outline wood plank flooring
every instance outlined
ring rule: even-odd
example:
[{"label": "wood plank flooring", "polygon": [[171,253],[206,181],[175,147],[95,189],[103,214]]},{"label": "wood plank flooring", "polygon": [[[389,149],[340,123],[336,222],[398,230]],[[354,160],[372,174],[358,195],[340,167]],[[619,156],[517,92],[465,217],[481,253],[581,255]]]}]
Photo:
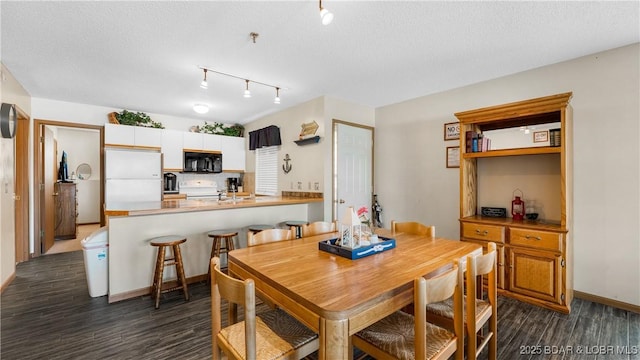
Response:
[{"label": "wood plank flooring", "polygon": [[[39,257],[17,266],[16,278],[0,298],[0,358],[9,360],[48,359],[211,359],[210,332],[210,306],[208,286],[203,283],[190,285],[191,301],[185,302],[180,292],[164,293],[159,310],[155,310],[148,295],[108,305],[106,297],[92,298],[88,295],[82,250]],[[500,297],[498,311],[498,358],[502,360],[521,359],[640,359],[640,315],[580,299],[574,300],[572,313],[568,316],[506,298]],[[614,354],[625,347],[630,354]],[[479,358],[487,359],[486,349]]]}]

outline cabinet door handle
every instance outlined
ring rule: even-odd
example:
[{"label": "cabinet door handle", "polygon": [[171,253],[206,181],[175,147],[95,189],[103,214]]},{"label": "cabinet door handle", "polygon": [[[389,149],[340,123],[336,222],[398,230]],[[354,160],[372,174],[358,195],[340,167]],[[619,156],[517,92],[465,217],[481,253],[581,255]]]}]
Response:
[{"label": "cabinet door handle", "polygon": [[484,236],[488,235],[488,231],[486,230],[482,231],[482,232],[478,229],[474,230],[476,231],[476,234]]},{"label": "cabinet door handle", "polygon": [[541,237],[539,236],[534,236],[526,235],[525,237],[526,239],[530,239],[532,238],[536,240],[541,240]]},{"label": "cabinet door handle", "polygon": [[53,196],[58,196],[59,194],[60,193],[57,192],[53,193]]}]

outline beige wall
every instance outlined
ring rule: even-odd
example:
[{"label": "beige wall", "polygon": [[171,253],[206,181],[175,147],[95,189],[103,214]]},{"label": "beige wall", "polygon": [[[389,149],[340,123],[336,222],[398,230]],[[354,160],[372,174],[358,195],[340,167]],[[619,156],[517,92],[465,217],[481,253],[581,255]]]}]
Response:
[{"label": "beige wall", "polygon": [[[3,288],[10,279],[14,276],[15,270],[15,216],[14,187],[15,139],[1,139],[0,140],[0,213],[0,283]],[[1,86],[0,96],[2,102],[15,104],[23,111],[27,114],[31,114],[31,99],[28,93],[24,89],[16,80],[5,66],[2,63],[0,76]],[[28,122],[23,123],[21,120],[19,126],[28,126]]]},{"label": "beige wall", "polygon": [[[445,147],[458,145],[455,141],[443,141],[443,123],[456,121],[455,112],[572,91],[574,153],[574,290],[640,306],[640,192],[640,154],[638,138],[640,134],[640,45],[636,44],[521,73],[376,109],[376,187],[383,210],[383,219],[387,227],[391,219],[411,219],[435,225],[439,236],[459,238],[459,170],[445,168]],[[507,198],[513,189],[507,189]]]}]

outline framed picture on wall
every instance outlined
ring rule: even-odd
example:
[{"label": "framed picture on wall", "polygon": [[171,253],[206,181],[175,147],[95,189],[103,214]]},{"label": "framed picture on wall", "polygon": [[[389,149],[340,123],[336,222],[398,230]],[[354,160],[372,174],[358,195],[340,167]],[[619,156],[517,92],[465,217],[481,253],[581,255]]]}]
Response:
[{"label": "framed picture on wall", "polygon": [[447,147],[446,150],[446,167],[449,168],[459,168],[460,166],[460,150],[459,146],[453,146],[451,147]]},{"label": "framed picture on wall", "polygon": [[459,139],[460,135],[460,126],[459,122],[451,122],[453,123],[448,123],[444,124],[444,139],[445,141],[450,140],[455,140]]},{"label": "framed picture on wall", "polygon": [[540,142],[545,142],[549,141],[548,134],[549,134],[548,131],[544,130],[546,131],[541,131],[533,132],[533,140],[535,143]]}]

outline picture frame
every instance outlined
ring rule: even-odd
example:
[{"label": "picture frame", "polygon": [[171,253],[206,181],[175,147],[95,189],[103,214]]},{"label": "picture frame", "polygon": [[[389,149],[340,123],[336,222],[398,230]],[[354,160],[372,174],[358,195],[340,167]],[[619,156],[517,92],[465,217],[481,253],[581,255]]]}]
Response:
[{"label": "picture frame", "polygon": [[460,166],[460,148],[461,147],[457,146],[446,147],[446,168],[459,168]]},{"label": "picture frame", "polygon": [[445,123],[444,126],[444,139],[445,141],[452,140],[458,140],[460,137],[460,123],[458,122],[453,122],[449,123]]},{"label": "picture frame", "polygon": [[533,132],[533,141],[534,143],[543,142],[548,142],[549,140],[549,133],[546,129],[545,131],[539,131]]}]

